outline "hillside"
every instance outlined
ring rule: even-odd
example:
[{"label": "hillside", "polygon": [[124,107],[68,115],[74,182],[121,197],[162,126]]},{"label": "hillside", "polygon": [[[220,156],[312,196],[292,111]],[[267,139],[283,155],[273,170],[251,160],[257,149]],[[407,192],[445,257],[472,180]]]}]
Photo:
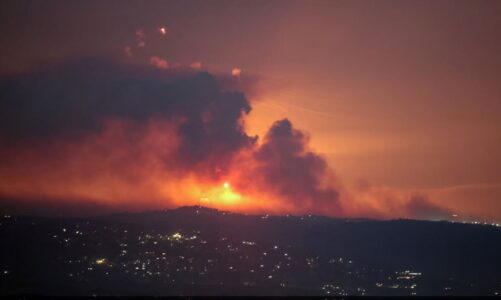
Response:
[{"label": "hillside", "polygon": [[491,295],[501,292],[501,228],[492,226],[409,220],[380,221],[361,219],[336,219],[318,216],[279,216],[245,215],[219,211],[202,207],[183,207],[178,209],[137,213],[126,213],[90,218],[46,218],[19,216],[5,217],[0,221],[0,271],[1,294],[88,295],[195,295],[199,294],[226,295]]}]

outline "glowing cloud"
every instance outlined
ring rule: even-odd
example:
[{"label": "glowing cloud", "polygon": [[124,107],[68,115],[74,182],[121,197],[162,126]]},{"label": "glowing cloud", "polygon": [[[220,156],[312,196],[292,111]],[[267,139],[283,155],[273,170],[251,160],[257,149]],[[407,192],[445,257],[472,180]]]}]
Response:
[{"label": "glowing cloud", "polygon": [[150,59],[150,64],[160,69],[168,69],[169,67],[169,65],[167,61],[161,58],[156,56],[152,56]]}]

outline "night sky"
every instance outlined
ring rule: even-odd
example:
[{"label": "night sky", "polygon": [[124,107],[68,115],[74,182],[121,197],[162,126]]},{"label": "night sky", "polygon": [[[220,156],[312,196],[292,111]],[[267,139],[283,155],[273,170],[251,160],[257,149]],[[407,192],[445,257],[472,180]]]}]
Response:
[{"label": "night sky", "polygon": [[0,11],[0,209],[11,212],[58,215],[98,214],[111,211],[140,210],[195,204],[248,213],[263,212],[282,214],[310,213],[349,217],[501,220],[501,1],[270,1],[1,1]]}]

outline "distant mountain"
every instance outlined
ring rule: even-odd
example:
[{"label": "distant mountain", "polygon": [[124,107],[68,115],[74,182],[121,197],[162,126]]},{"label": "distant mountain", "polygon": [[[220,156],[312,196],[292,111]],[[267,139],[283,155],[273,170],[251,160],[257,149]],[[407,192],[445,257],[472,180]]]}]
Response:
[{"label": "distant mountain", "polygon": [[501,291],[501,228],[493,226],[410,220],[381,221],[362,219],[338,219],[319,216],[278,216],[237,214],[198,206],[167,210],[117,214],[91,218],[45,218],[16,216],[0,219],[0,290],[0,294],[90,295],[369,295],[493,295]]}]

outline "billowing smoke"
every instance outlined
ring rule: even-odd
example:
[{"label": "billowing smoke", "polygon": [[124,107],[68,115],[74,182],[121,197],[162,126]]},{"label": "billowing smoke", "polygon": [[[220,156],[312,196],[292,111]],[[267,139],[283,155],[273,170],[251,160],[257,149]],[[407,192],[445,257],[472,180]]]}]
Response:
[{"label": "billowing smoke", "polygon": [[289,120],[285,119],[275,122],[267,134],[262,145],[255,153],[256,169],[254,174],[259,174],[258,180],[269,189],[294,203],[294,207],[300,211],[323,212],[328,211],[332,214],[339,214],[338,191],[332,187],[326,186],[325,180],[328,174],[328,168],[324,159],[307,149],[308,139],[303,133],[293,128]]},{"label": "billowing smoke", "polygon": [[74,140],[91,133],[100,132],[108,119],[121,119],[141,124],[154,118],[162,120],[175,120],[180,123],[177,132],[182,140],[176,155],[178,164],[188,168],[192,168],[199,164],[222,167],[229,157],[241,148],[252,146],[255,139],[246,135],[240,122],[242,114],[249,114],[251,107],[242,93],[222,93],[215,78],[207,73],[187,73],[160,71],[153,68],[122,65],[105,61],[87,60],[47,68],[30,73],[0,80],[0,91],[2,100],[0,108],[0,134],[4,142],[34,140],[56,138]]},{"label": "billowing smoke", "polygon": [[[0,208],[49,208],[59,213],[68,208],[122,210],[172,207],[198,204],[244,212],[315,213],[338,216],[343,215],[371,214],[369,204],[360,209],[351,200],[342,199],[342,189],[323,158],[308,148],[308,135],[296,129],[288,119],[275,122],[262,141],[245,133],[244,115],[251,113],[251,105],[242,92],[226,92],[219,84],[235,88],[245,84],[245,77],[219,77],[192,69],[166,69],[90,59],[42,67],[27,73],[0,78]],[[399,209],[407,214],[409,208],[426,214],[432,206],[417,200]]]}]

